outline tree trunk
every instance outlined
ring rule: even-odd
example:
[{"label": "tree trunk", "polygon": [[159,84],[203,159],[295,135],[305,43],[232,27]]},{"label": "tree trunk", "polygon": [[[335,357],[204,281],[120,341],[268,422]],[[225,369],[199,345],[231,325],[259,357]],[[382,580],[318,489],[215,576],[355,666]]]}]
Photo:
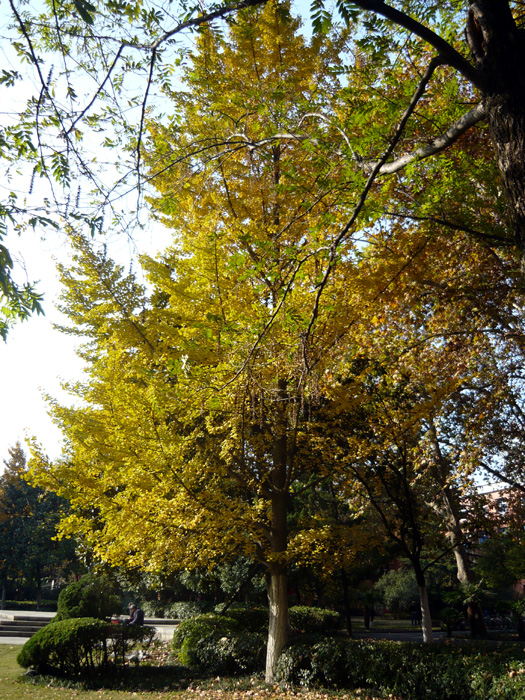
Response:
[{"label": "tree trunk", "polygon": [[267,650],[265,679],[267,683],[272,683],[275,678],[275,674],[278,660],[283,649],[288,639],[289,633],[289,625],[287,579],[286,571],[282,567],[275,565],[270,568],[268,587],[269,611],[269,628]]},{"label": "tree trunk", "polygon": [[432,620],[429,606],[426,582],[424,573],[419,562],[413,560],[412,563],[413,566],[419,593],[421,614],[421,624],[424,643],[432,643],[433,639]]},{"label": "tree trunk", "polygon": [[[452,546],[456,562],[458,581],[464,586],[475,583],[477,578],[471,568],[468,552],[464,544],[465,539],[461,522],[461,509],[457,493],[449,484],[449,478],[451,471],[450,464],[442,453],[436,428],[432,421],[430,431],[437,463],[434,475],[442,489],[442,500],[443,506],[436,507],[443,510],[447,529],[446,536]],[[487,632],[482,609],[480,603],[475,600],[467,604],[467,617],[472,637],[479,637],[486,636]]]},{"label": "tree trunk", "polygon": [[418,586],[420,600],[422,625],[423,641],[425,643],[432,643],[434,640],[433,635],[431,615],[428,600],[427,589],[426,585]]},{"label": "tree trunk", "polygon": [[[457,577],[460,583],[464,586],[475,583],[476,577],[471,568],[468,553],[463,543],[463,534],[461,526],[459,508],[448,488],[444,488],[444,497],[448,513],[448,524],[449,528],[446,534],[453,548],[457,569]],[[467,604],[467,618],[471,633],[473,638],[486,636],[487,632],[481,605],[478,601],[472,601]]]},{"label": "tree trunk", "polygon": [[349,636],[352,636],[352,629],[351,610],[349,594],[349,589],[348,578],[344,569],[341,572],[343,588],[343,599],[345,615],[346,629]]},{"label": "tree trunk", "polygon": [[271,519],[270,542],[273,557],[268,564],[269,631],[268,639],[265,680],[270,684],[274,681],[277,663],[282,650],[287,642],[290,627],[288,609],[287,572],[286,552],[287,548],[287,519],[288,505],[287,460],[288,445],[287,438],[287,416],[286,411],[287,387],[285,379],[278,379],[278,393],[279,401],[275,411],[275,417],[273,445],[273,464],[270,476],[271,488]]},{"label": "tree trunk", "polygon": [[525,31],[516,27],[508,2],[500,0],[471,0],[467,25],[467,38],[471,52],[482,78],[481,92],[490,134],[508,205],[508,214],[513,227],[516,243],[521,253],[522,267],[525,259]]},{"label": "tree trunk", "polygon": [[5,609],[7,588],[5,580],[2,583],[1,605],[0,609],[4,610]]}]

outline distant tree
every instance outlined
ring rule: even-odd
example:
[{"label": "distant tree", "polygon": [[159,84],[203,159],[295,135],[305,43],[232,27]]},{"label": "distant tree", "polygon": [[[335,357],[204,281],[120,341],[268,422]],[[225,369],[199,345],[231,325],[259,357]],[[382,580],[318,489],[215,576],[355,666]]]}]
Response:
[{"label": "distant tree", "polygon": [[5,470],[0,477],[0,579],[2,587],[2,607],[4,607],[8,586],[22,580],[33,583],[37,591],[37,606],[41,605],[41,591],[44,578],[58,571],[65,573],[76,563],[75,548],[73,540],[54,541],[54,537],[60,516],[67,508],[67,502],[53,493],[38,487],[31,486],[23,479],[27,469],[26,456],[18,441],[14,447],[9,449],[9,460],[4,460]]}]

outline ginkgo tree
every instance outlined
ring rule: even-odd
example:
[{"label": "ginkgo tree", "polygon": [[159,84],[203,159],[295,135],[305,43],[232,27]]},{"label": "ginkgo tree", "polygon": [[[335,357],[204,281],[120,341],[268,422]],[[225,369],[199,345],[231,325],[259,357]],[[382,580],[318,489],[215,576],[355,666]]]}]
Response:
[{"label": "ginkgo tree", "polygon": [[[437,367],[443,377],[440,398],[454,381],[461,353],[442,338],[455,335],[480,297],[464,295],[470,303],[457,305],[447,286],[441,292],[452,302],[436,315],[427,289],[439,287],[443,271],[458,276],[455,264],[465,251],[488,270],[492,263],[503,281],[497,297],[504,303],[506,271],[490,254],[465,240],[466,223],[449,242],[446,265],[440,268],[441,228],[434,211],[425,226],[395,224],[397,211],[384,218],[384,206],[398,181],[380,188],[350,157],[353,142],[367,143],[361,110],[353,110],[351,85],[343,87],[338,77],[346,36],[316,36],[310,43],[300,36],[286,6],[270,3],[264,10],[238,15],[226,38],[204,29],[184,73],[185,89],[164,88],[174,107],[167,125],[150,121],[140,154],[159,193],[150,200],[155,214],[174,231],[174,246],[157,260],[144,260],[148,291],[78,235],[76,262],[71,269],[63,268],[64,306],[76,332],[91,339],[83,352],[88,364],[88,381],[70,389],[85,402],[80,408],[54,407],[55,415],[66,436],[69,448],[63,461],[50,465],[42,454],[34,463],[34,479],[68,497],[74,511],[62,525],[64,533],[81,533],[101,559],[120,566],[136,566],[155,571],[215,564],[228,555],[252,558],[266,567],[270,608],[267,678],[272,680],[278,656],[287,636],[287,569],[291,561],[320,560],[329,547],[331,525],[322,514],[293,511],[295,492],[328,480],[341,485],[347,508],[358,480],[348,474],[370,447],[368,423],[339,460],[340,441],[348,441],[348,427],[318,409],[331,398],[331,377],[355,355],[380,354],[382,360],[400,355],[430,377]],[[346,416],[362,403],[359,380],[339,407]],[[346,235],[361,214],[369,227],[358,244]],[[410,140],[428,134],[429,114],[421,112]],[[421,479],[417,460],[411,460],[413,482],[429,483],[427,469]],[[421,193],[400,185],[403,205]],[[415,82],[418,72],[410,62],[400,71]],[[429,349],[418,356],[406,351],[412,343]],[[437,262],[429,277],[425,268],[433,253]],[[377,443],[390,449],[384,429]],[[416,497],[435,493],[434,483]],[[409,268],[413,277],[397,288]],[[360,96],[372,85],[363,80]],[[419,441],[411,446],[419,457]]]},{"label": "ginkgo tree", "polygon": [[[248,7],[264,6],[267,0],[251,0],[207,6],[169,3],[93,1],[28,3],[11,0],[5,7],[11,32],[9,39],[20,66],[27,65],[36,88],[27,103],[27,109],[14,120],[24,127],[3,131],[7,147],[2,153],[8,171],[26,159],[35,177],[47,178],[54,196],[34,207],[43,216],[7,200],[0,213],[6,223],[24,216],[43,225],[52,212],[55,227],[62,216],[83,220],[94,230],[101,230],[105,212],[119,217],[120,195],[137,187],[138,202],[152,173],[145,171],[141,152],[148,110],[156,109],[161,122],[164,90],[177,81],[177,66],[183,65],[188,48],[187,33],[213,22],[229,21]],[[392,174],[449,149],[477,124],[488,122],[492,152],[487,152],[487,164],[498,169],[505,199],[504,218],[510,222],[514,248],[522,255],[524,246],[522,199],[524,110],[523,97],[523,3],[512,0],[452,0],[445,2],[414,0],[360,0],[339,0],[335,5],[338,15],[351,28],[356,45],[357,63],[375,74],[366,99],[357,109],[363,126],[363,143],[347,161],[356,170],[364,166],[373,179]],[[33,288],[21,289],[11,273],[9,250],[0,249],[0,268],[7,283],[2,290],[12,303],[8,313],[23,316],[40,306]],[[431,134],[412,129],[412,137],[399,144],[399,137],[420,113],[425,100],[434,105],[434,128]],[[324,32],[332,21],[331,12],[322,0],[315,0],[311,8],[313,31]],[[116,152],[118,171],[108,179],[104,157],[95,157],[89,149],[96,140]],[[369,116],[372,102],[381,103],[390,116],[379,133]],[[4,88],[23,84],[18,70],[3,70],[0,83]],[[400,58],[418,69],[408,79],[395,82]],[[399,89],[394,111],[391,102],[383,99],[381,86],[390,83]],[[93,206],[79,195],[79,183],[98,194]],[[305,137],[301,124],[296,124],[295,137]],[[439,103],[444,99],[451,109],[443,113]],[[63,198],[52,188],[64,188]],[[340,230],[356,220],[351,216]],[[26,177],[28,190],[34,178]],[[408,177],[418,170],[409,168]]]},{"label": "ginkgo tree", "polygon": [[[341,343],[347,329],[351,300],[345,278],[354,265],[352,247],[348,245],[341,277],[335,276],[313,327],[308,300],[316,284],[331,228],[346,215],[348,180],[318,142],[330,136],[330,124],[307,116],[315,105],[316,114],[328,114],[340,86],[338,75],[341,36],[305,40],[285,5],[270,4],[262,11],[239,16],[226,41],[211,31],[202,32],[185,77],[187,89],[171,96],[177,109],[168,129],[151,123],[147,159],[152,169],[165,171],[155,179],[159,194],[151,206],[174,231],[174,244],[157,260],[143,259],[151,290],[147,292],[80,236],[76,237],[76,261],[71,269],[62,268],[64,311],[75,325],[69,330],[90,338],[83,353],[88,365],[88,381],[71,388],[85,403],[77,408],[53,407],[68,444],[65,460],[50,465],[42,454],[33,463],[33,479],[67,496],[73,512],[62,524],[64,534],[81,532],[99,558],[112,564],[156,571],[214,565],[240,554],[264,565],[268,580],[269,626],[266,677],[271,680],[288,633],[287,570],[291,562],[309,561],[329,551],[331,523],[323,514],[293,509],[295,491],[334,477],[337,465],[309,434],[308,425],[321,394],[330,348]],[[302,117],[312,128],[312,138],[298,139],[286,131],[288,122]],[[347,541],[360,546],[353,531]]]}]

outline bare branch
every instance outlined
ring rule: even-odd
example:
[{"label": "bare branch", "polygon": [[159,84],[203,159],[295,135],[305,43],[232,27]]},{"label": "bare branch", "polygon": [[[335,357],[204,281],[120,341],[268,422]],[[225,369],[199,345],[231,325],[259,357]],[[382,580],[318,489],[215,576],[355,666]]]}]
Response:
[{"label": "bare branch", "polygon": [[[480,103],[464,115],[448,128],[446,132],[435,139],[425,146],[417,148],[413,151],[404,155],[397,159],[381,166],[378,174],[391,174],[403,169],[412,162],[418,160],[422,160],[441,152],[451,146],[464,133],[477,123],[485,119],[485,111],[484,106]],[[378,162],[363,162],[359,165],[367,170],[375,167]]]},{"label": "bare branch", "polygon": [[[399,141],[409,119],[423,95],[430,80],[437,67],[443,64],[442,58],[438,56],[432,59],[400,121],[399,125],[391,140],[389,145],[382,157],[375,165],[367,180],[352,214],[349,220],[331,244],[331,255],[324,276],[318,287],[311,319],[305,335],[308,339],[319,312],[320,300],[335,265],[337,249],[352,228],[363,208],[373,184],[381,169],[392,153]],[[308,365],[307,359],[305,355],[305,364]]]},{"label": "bare branch", "polygon": [[[157,52],[153,50],[150,63],[150,69],[146,88],[142,104],[141,114],[138,137],[137,138],[136,152],[137,156],[136,163],[136,169],[138,173],[140,173],[142,140],[146,115],[147,105],[148,98],[153,79],[153,72],[156,60]],[[140,176],[138,182],[139,198],[140,196]]]},{"label": "bare branch", "polygon": [[99,85],[92,98],[88,104],[72,123],[67,132],[68,135],[72,132],[78,122],[83,119],[103,90],[106,83],[110,78],[120,58],[124,47],[122,45],[118,50],[103,80]]},{"label": "bare branch", "polygon": [[412,214],[401,213],[389,211],[385,211],[385,215],[397,218],[406,219],[412,221],[425,221],[433,223],[461,232],[466,233],[473,237],[489,243],[505,246],[512,246],[512,241],[505,237],[494,233],[485,233],[476,229],[440,217],[432,216],[420,216]]}]

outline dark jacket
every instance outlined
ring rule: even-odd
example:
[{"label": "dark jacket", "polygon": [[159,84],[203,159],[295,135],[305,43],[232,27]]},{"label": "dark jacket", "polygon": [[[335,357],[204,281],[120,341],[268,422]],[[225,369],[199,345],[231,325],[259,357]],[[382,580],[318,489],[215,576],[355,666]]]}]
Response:
[{"label": "dark jacket", "polygon": [[131,625],[144,625],[144,614],[142,610],[137,607],[130,612],[130,616],[128,624]]}]

